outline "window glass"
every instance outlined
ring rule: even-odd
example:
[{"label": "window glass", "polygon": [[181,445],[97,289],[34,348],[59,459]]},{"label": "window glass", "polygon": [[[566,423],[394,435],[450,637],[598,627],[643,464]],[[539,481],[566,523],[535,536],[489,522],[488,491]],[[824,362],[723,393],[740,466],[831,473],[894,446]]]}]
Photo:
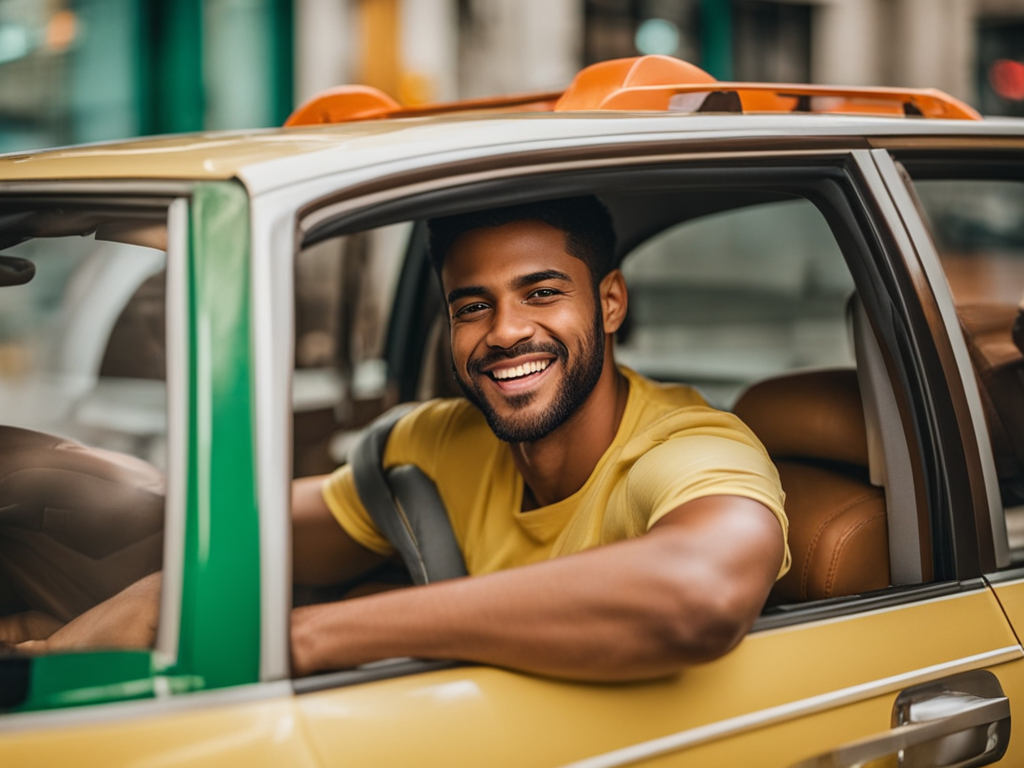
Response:
[{"label": "window glass", "polygon": [[819,211],[807,200],[795,200],[752,206],[687,221],[666,230],[637,247],[622,263],[630,295],[630,322],[617,347],[618,360],[653,378],[688,382],[698,387],[715,406],[729,408],[743,389],[754,381],[801,368],[854,366],[854,359],[846,324],[846,305],[854,286],[833,234]]},{"label": "window glass", "polygon": [[[31,263],[35,274],[27,283],[0,286],[0,530],[0,643],[39,639],[161,568],[167,435],[164,286],[166,227],[162,212],[142,219],[104,211],[4,207],[0,207],[0,256],[9,266],[16,258]],[[152,638],[125,640],[126,645],[149,644]]]},{"label": "window glass", "polygon": [[1005,180],[954,180],[928,179],[914,181],[952,295],[977,378],[988,425],[1006,518],[1011,549],[1015,550],[1015,560],[1024,556],[1024,357],[1018,344],[1024,336],[1013,331],[1020,315],[1019,305],[1024,295],[1024,182]]},{"label": "window glass", "polygon": [[[820,210],[810,201],[772,190],[732,194],[688,188],[662,194],[627,190],[601,195],[624,242],[638,243],[621,262],[629,294],[628,320],[616,341],[616,359],[647,377],[697,386],[713,406],[734,412],[761,440],[778,469],[790,522],[794,567],[774,588],[768,605],[774,607],[886,589],[890,584],[886,489],[869,467],[886,465],[880,444],[867,445],[865,420],[880,417],[861,396],[850,318],[854,283],[836,238]],[[330,472],[343,463],[362,427],[397,401],[462,396],[451,375],[450,337],[441,295],[414,227],[406,224],[333,238],[299,252],[296,259],[295,473],[300,477]],[[394,582],[375,571],[360,584],[313,585],[296,578],[293,605],[335,599]],[[839,572],[831,570],[815,544],[823,535],[829,541],[856,542],[857,556],[845,558]],[[304,410],[298,394],[302,377],[316,375],[334,384]],[[402,377],[394,372],[407,357],[413,385],[407,390],[389,389]],[[857,325],[861,346],[871,328],[863,321]],[[378,366],[376,377],[358,374],[364,366]],[[688,218],[688,209],[717,212]],[[913,506],[897,512],[917,517]],[[898,544],[919,549],[918,540]]]}]

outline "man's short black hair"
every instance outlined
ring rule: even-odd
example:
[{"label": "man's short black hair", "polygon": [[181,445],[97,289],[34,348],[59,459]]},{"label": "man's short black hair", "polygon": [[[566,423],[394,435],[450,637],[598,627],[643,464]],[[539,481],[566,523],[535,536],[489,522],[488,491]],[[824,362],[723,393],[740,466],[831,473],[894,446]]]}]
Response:
[{"label": "man's short black hair", "polygon": [[498,227],[517,221],[536,220],[564,232],[567,253],[585,262],[588,267],[595,287],[615,266],[615,235],[610,213],[597,197],[590,195],[513,205],[436,218],[429,221],[429,253],[432,264],[439,277],[446,255],[456,239],[464,233],[475,229]]}]

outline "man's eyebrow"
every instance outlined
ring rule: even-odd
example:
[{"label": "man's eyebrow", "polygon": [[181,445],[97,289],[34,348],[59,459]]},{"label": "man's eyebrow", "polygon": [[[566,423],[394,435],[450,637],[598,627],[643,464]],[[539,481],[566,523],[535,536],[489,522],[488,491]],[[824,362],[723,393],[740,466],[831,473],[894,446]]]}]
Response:
[{"label": "man's eyebrow", "polygon": [[469,296],[480,296],[487,292],[483,286],[466,286],[454,289],[448,294],[447,301],[449,305],[462,298]]},{"label": "man's eyebrow", "polygon": [[568,274],[555,270],[545,270],[520,276],[515,278],[512,283],[513,289],[519,289],[541,282],[548,280],[559,280],[572,283],[572,279]]},{"label": "man's eyebrow", "polygon": [[[512,289],[519,289],[548,280],[559,280],[572,283],[572,278],[566,273],[556,270],[544,270],[519,276],[512,281],[511,285]],[[449,305],[463,298],[471,296],[480,296],[487,293],[487,289],[483,286],[464,286],[452,290],[447,296],[447,301]]]}]

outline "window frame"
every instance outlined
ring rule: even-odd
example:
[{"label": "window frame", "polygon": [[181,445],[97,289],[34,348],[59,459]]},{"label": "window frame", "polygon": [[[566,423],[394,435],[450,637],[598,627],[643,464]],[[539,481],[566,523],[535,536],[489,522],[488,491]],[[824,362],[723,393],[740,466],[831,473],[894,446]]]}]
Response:
[{"label": "window frame", "polygon": [[[519,159],[520,166],[469,174],[462,168],[417,169],[406,184],[400,176],[368,184],[368,193],[333,191],[299,207],[293,225],[293,252],[322,239],[402,221],[475,208],[600,191],[602,182],[619,189],[627,185],[649,190],[703,183],[759,183],[776,190],[803,181],[806,197],[822,212],[836,237],[858,290],[866,299],[868,315],[885,353],[905,419],[913,427],[908,431],[917,499],[927,498],[926,510],[931,525],[943,527],[948,516],[945,464],[928,462],[920,436],[931,438],[936,428],[919,349],[932,343],[928,328],[906,304],[914,302],[903,254],[873,198],[880,191],[864,180],[862,150],[826,149],[797,153],[764,151],[731,157],[719,151],[709,156],[678,154],[654,157],[628,157],[628,147],[615,159],[530,164],[528,156]],[[939,567],[921,583],[887,590],[884,594],[866,595],[795,606],[780,615],[760,618],[753,631],[866,611],[979,588],[978,581],[960,582],[944,537],[937,542],[927,537],[918,543]],[[329,673],[291,681],[295,691],[306,692],[435,669],[433,664],[387,662],[365,669]],[[423,256],[405,260],[395,304],[420,294],[407,286],[422,287],[430,275]],[[391,319],[418,317],[414,307],[397,305]],[[891,326],[876,318],[898,316],[903,336],[897,339]],[[809,182],[821,183],[816,199],[805,191]],[[389,326],[389,340],[408,331]]]},{"label": "window frame", "polygon": [[178,513],[169,510],[168,520],[176,530],[164,542],[181,554],[168,553],[166,563],[180,562],[162,606],[173,612],[168,632],[177,636],[177,648],[79,652],[10,659],[28,669],[29,701],[0,718],[0,732],[49,724],[68,718],[87,723],[119,708],[83,706],[132,701],[133,711],[153,713],[188,705],[192,692],[203,692],[203,700],[254,699],[283,695],[282,686],[245,687],[260,680],[261,659],[266,649],[265,625],[277,626],[282,616],[265,611],[263,583],[269,578],[260,555],[266,548],[277,550],[277,542],[268,545],[260,497],[257,492],[257,425],[253,325],[261,313],[253,306],[250,197],[244,186],[236,180],[186,182],[0,182],[0,195],[87,197],[91,203],[163,204],[180,200],[167,258],[176,258],[177,266],[168,265],[169,277],[167,311],[169,357],[168,399],[177,402],[177,450],[171,444],[169,414],[169,467],[176,452],[180,476],[175,486]]}]

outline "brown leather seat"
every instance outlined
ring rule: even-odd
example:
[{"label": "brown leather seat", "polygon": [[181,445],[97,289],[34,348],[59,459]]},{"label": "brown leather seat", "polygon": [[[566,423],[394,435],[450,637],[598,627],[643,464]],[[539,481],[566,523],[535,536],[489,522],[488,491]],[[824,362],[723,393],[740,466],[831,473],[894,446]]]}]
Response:
[{"label": "brown leather seat", "polygon": [[793,559],[792,569],[774,587],[769,603],[776,604],[831,598],[881,589],[890,584],[888,538],[884,491],[868,483],[868,448],[864,417],[856,371],[847,369],[805,372],[759,382],[745,392],[733,410],[759,436],[777,466],[786,496],[785,506],[790,523],[789,541]]}]

